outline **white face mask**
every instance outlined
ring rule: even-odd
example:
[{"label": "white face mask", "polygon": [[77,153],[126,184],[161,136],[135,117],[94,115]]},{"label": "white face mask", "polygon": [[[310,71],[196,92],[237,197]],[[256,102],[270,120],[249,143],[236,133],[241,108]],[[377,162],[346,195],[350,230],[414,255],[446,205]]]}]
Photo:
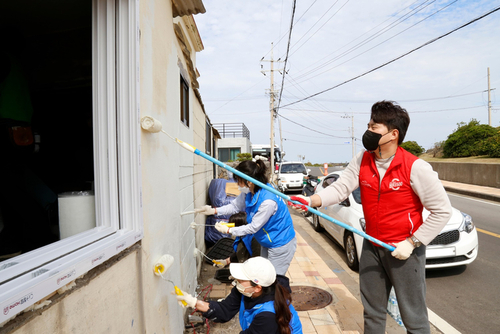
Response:
[{"label": "white face mask", "polygon": [[238,186],[238,190],[242,193],[247,194],[251,191],[250,190],[248,187],[242,187]]},{"label": "white face mask", "polygon": [[253,286],[245,287],[238,282],[237,281],[233,281],[233,285],[236,285],[237,290],[243,295],[247,297],[251,297],[252,296],[254,292],[246,292],[244,291],[248,288],[250,288]]}]

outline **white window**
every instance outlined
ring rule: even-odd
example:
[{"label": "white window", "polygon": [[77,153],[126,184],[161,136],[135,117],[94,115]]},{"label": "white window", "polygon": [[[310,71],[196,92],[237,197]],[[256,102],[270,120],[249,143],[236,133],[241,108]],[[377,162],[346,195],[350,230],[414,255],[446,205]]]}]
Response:
[{"label": "white window", "polygon": [[[78,187],[89,187],[88,191],[95,196],[95,210],[90,203],[77,205],[86,208],[82,215],[94,218],[94,224],[63,238],[0,262],[0,325],[28,307],[142,239],[142,227],[139,148],[140,138],[138,99],[138,1],[98,0],[76,0],[67,3],[64,8],[52,8],[50,2],[43,2],[38,6],[24,6],[11,1],[8,6],[0,5],[0,12],[4,13],[8,10],[13,22],[22,22],[22,33],[46,43],[39,46],[37,58],[53,61],[44,70],[33,74],[32,81],[41,80],[39,87],[45,87],[45,92],[39,90],[32,97],[34,124],[51,123],[42,125],[57,130],[48,141],[42,133],[38,144],[35,126],[29,130],[29,122],[22,127],[27,146],[44,153],[52,145],[67,148],[54,151],[53,160],[61,163],[76,153],[82,165],[90,164],[90,168],[81,167],[73,168],[78,160],[67,166],[49,166],[66,172],[43,174],[41,170],[35,170],[47,178],[58,178],[50,189],[54,192],[78,181]],[[44,107],[52,94],[65,97],[64,113],[56,116],[50,113],[61,109],[60,99],[53,99],[53,108]],[[78,127],[88,125],[91,129],[89,141],[68,134],[78,133]],[[79,123],[72,118],[82,107],[89,111],[89,117]],[[92,164],[77,144],[78,140],[83,141],[85,148],[90,146]],[[47,33],[48,29],[58,32],[57,39]],[[2,231],[9,223],[2,215]],[[57,67],[57,63],[66,61],[68,67]],[[57,47],[67,41],[70,47]],[[48,52],[47,43],[55,45]],[[29,139],[30,131],[34,133],[33,140]],[[91,77],[86,76],[86,65]],[[37,44],[30,43],[31,47],[36,49]],[[26,242],[21,239],[15,239],[19,243]],[[84,46],[88,38],[89,47]],[[50,154],[44,157],[49,161]],[[71,206],[64,209],[71,211]]]}]

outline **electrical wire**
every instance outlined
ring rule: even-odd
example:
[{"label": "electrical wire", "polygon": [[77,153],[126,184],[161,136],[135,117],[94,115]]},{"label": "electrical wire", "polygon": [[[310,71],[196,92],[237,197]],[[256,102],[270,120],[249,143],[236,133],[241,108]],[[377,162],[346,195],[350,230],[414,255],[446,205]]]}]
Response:
[{"label": "electrical wire", "polygon": [[[435,15],[458,1],[456,0],[451,3],[443,7],[405,29],[390,37],[368,49],[356,55],[337,65],[322,71],[321,74],[325,73],[339,67],[352,60],[357,58],[362,55],[370,51],[392,39],[419,24]],[[327,65],[332,63],[346,55],[359,48],[356,48],[351,51],[346,52],[324,64],[323,66],[318,67],[314,70],[302,75],[299,79],[303,78],[312,73]]]},{"label": "electrical wire", "polygon": [[[287,141],[303,143],[319,145],[323,145],[334,146],[347,145],[343,143],[342,144],[324,143],[311,142],[295,140],[286,138],[283,138],[283,140]],[[349,138],[351,138],[350,136]]]},{"label": "electrical wire", "polygon": [[[399,11],[395,13],[390,15],[390,17],[377,25],[366,32],[355,38],[355,39],[339,48],[331,53],[325,56],[314,63],[310,65],[303,69],[300,73],[302,73],[311,67],[323,60],[327,58],[351,44],[365,35],[369,33],[380,26],[398,15],[412,6],[420,0],[416,0],[408,6]],[[393,28],[386,29],[389,27],[402,19],[403,18],[399,18],[387,26],[378,31],[361,42],[356,45],[358,45],[371,38],[376,34],[383,34],[379,33],[385,29],[389,30]],[[415,11],[421,4],[411,11],[409,12]],[[413,13],[410,17],[416,14],[417,13]],[[423,3],[424,4],[430,0],[428,0]],[[407,15],[409,14],[404,14]]]},{"label": "electrical wire", "polygon": [[[402,100],[394,99],[399,102],[403,102],[407,103],[412,102],[418,102],[429,101],[447,99],[458,97],[460,97],[477,94],[486,92],[489,90],[484,90],[480,91],[455,95],[451,95],[442,97],[428,98],[418,99],[406,100]],[[332,102],[353,103],[373,103],[373,100],[346,100],[326,99],[314,99],[312,100],[321,101]],[[496,88],[493,88],[492,91]]]},{"label": "electrical wire", "polygon": [[499,6],[472,20],[454,29],[431,40],[395,58],[372,69],[352,78],[334,86],[309,96],[293,102],[286,105],[281,108],[288,106],[304,101],[339,87],[357,79],[375,71],[384,67],[412,53],[443,38],[461,29],[490,15],[499,10],[500,10],[500,6]]},{"label": "electrical wire", "polygon": [[[295,22],[294,25],[295,26],[309,10],[317,1],[318,0],[315,0],[306,10]],[[278,40],[273,42],[274,45],[278,45],[280,41],[284,38],[289,34],[288,31],[282,35]],[[270,49],[262,58],[265,58],[271,51]],[[281,27],[281,24],[280,25]]]},{"label": "electrical wire", "polygon": [[314,129],[312,129],[304,125],[291,120],[288,118],[282,115],[278,114],[278,116],[286,120],[299,126],[307,129],[317,133],[323,134],[330,137],[339,138],[352,138],[350,137],[337,136],[333,135],[318,131]]},{"label": "electrical wire", "polygon": [[[291,55],[295,54],[298,50],[304,46],[316,33],[320,30],[341,10],[345,7],[350,0],[347,0],[329,19],[325,22],[305,41],[299,47],[295,48]],[[337,1],[333,4],[335,4],[339,1]],[[298,42],[295,44],[296,45]]]},{"label": "electrical wire", "polygon": [[[479,106],[474,106],[459,108],[446,109],[434,110],[425,110],[413,111],[409,111],[407,112],[411,114],[416,113],[426,113],[435,112],[450,111],[465,110],[470,109],[481,108],[485,106],[483,105]],[[282,109],[283,109],[298,111],[319,112],[337,114],[345,114],[345,112],[327,111],[311,109],[290,109],[282,107]],[[367,111],[369,112],[355,112],[356,115],[371,114],[371,112]]]},{"label": "electrical wire", "polygon": [[284,86],[284,81],[286,72],[286,68],[288,60],[288,55],[289,53],[291,40],[292,32],[294,18],[296,7],[296,0],[294,0],[293,3],[291,19],[289,34],[289,38],[288,39],[286,55],[284,63],[284,68],[282,76],[282,80],[279,97],[278,105],[276,109],[277,111],[279,108],[280,104]]}]

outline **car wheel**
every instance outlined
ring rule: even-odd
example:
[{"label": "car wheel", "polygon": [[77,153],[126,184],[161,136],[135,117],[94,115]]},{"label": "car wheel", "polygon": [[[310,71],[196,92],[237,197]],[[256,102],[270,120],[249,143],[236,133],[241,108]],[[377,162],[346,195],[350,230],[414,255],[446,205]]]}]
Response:
[{"label": "car wheel", "polygon": [[312,224],[311,222],[313,229],[317,232],[322,232],[324,230],[322,226],[320,225],[319,218],[317,215],[313,215],[312,220]]},{"label": "car wheel", "polygon": [[347,259],[347,263],[350,269],[354,271],[358,271],[359,269],[359,261],[358,259],[356,246],[353,234],[354,233],[346,231],[344,238],[344,246],[345,252]]}]

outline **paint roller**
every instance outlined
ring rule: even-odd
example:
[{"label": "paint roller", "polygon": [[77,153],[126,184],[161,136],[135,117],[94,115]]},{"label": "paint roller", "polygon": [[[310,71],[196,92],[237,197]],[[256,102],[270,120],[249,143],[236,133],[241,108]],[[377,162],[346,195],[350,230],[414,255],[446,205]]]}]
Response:
[{"label": "paint roller", "polygon": [[[215,227],[215,225],[197,224],[194,222],[193,221],[190,225],[191,228],[195,229],[195,226]],[[222,225],[224,225],[228,227],[229,228],[235,227],[235,225],[234,223],[218,222]]]},{"label": "paint roller", "polygon": [[[153,118],[148,116],[146,116],[141,119],[141,125],[144,130],[152,132],[163,132],[182,147],[191,152],[202,157],[211,162],[233,173],[246,180],[251,182],[268,191],[292,203],[306,207],[308,211],[320,217],[359,235],[364,238],[389,250],[394,252],[395,247],[379,240],[351,226],[337,220],[311,207],[296,201],[291,201],[290,197],[263,183],[235,169],[208,155],[189,144],[182,141],[182,140],[173,137],[161,129],[161,123],[153,119],[153,125],[156,121],[156,127],[152,127],[156,131],[151,131],[143,125],[143,120],[146,117]],[[158,131],[158,123],[160,127]]]},{"label": "paint roller", "polygon": [[217,265],[222,265],[222,263],[213,259],[212,259],[205,254],[203,252],[196,248],[194,248],[195,252],[194,256],[195,255],[196,257],[196,252],[199,252],[200,253],[206,258],[213,263]]},{"label": "paint roller", "polygon": [[[161,256],[155,264],[153,268],[154,273],[156,276],[160,276],[165,280],[170,282],[174,285],[174,289],[176,294],[182,296],[183,294],[180,288],[177,287],[173,281],[166,279],[163,275],[172,265],[174,261],[174,257],[168,254],[164,254],[166,255]],[[184,306],[187,306],[187,303],[185,301],[181,301]]]}]

